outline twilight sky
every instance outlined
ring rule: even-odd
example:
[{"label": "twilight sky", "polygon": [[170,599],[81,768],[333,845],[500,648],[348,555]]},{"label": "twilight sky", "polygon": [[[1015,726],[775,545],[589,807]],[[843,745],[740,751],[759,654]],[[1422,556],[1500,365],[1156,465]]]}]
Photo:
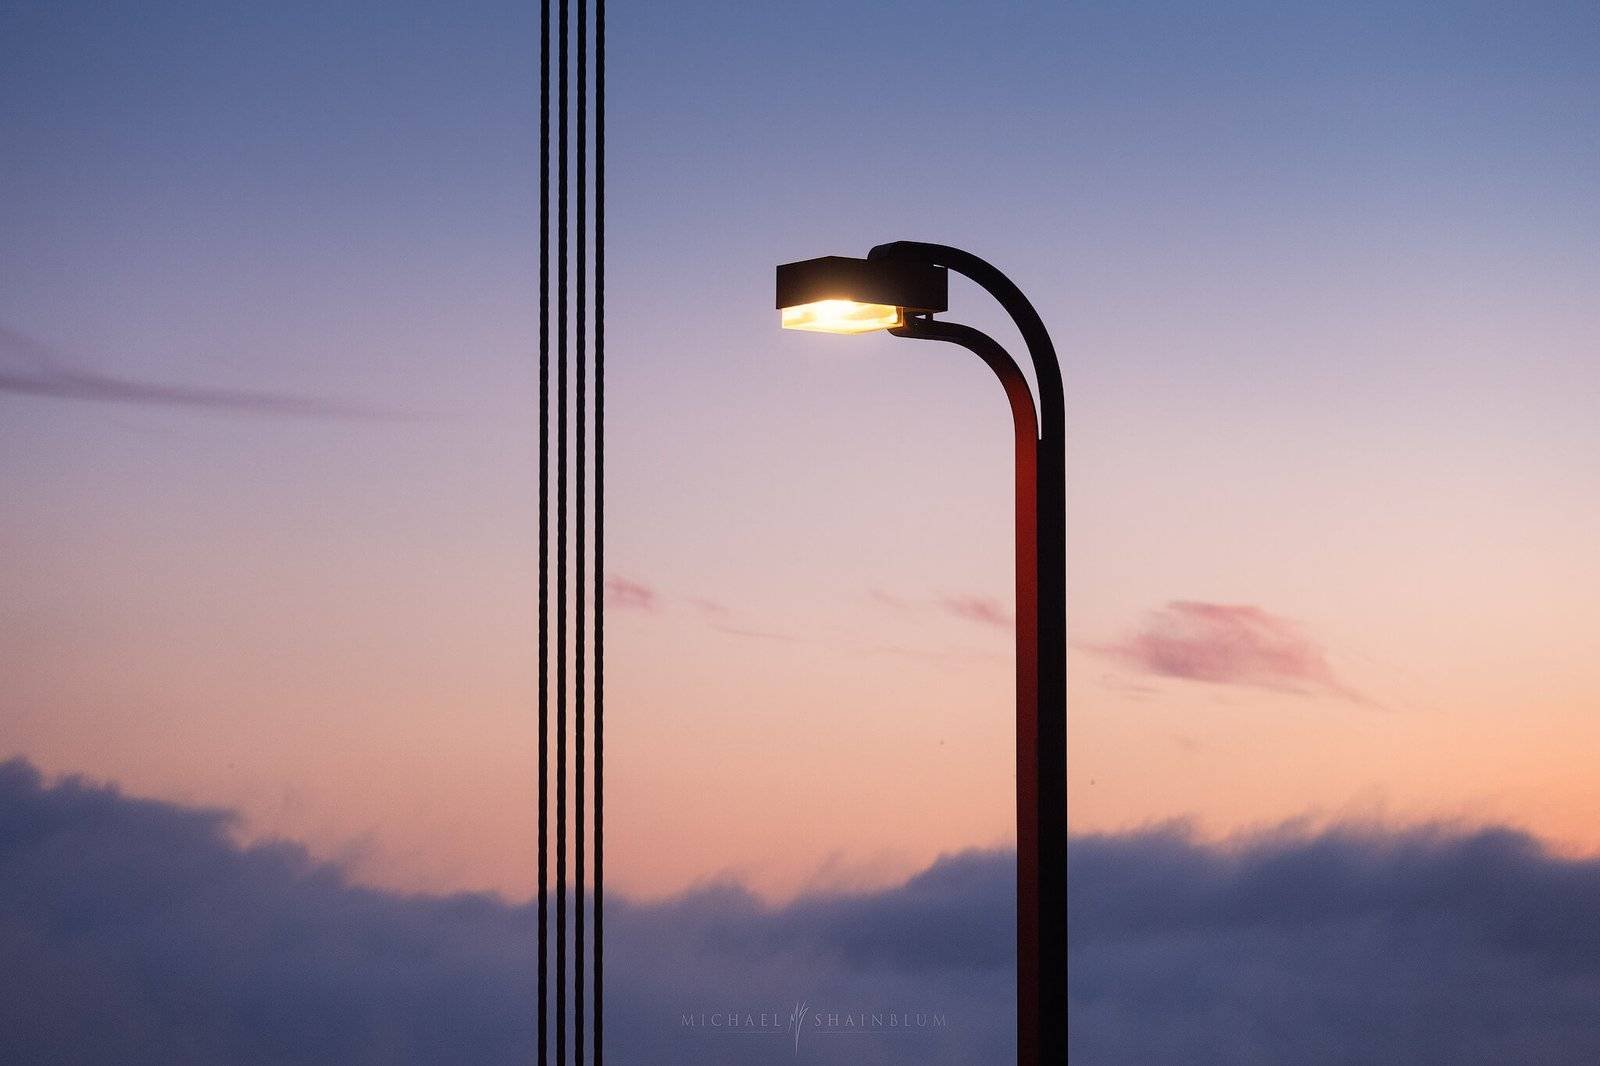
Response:
[{"label": "twilight sky", "polygon": [[[612,3],[611,37],[609,873],[634,898],[661,898],[723,874],[783,900],[808,887],[885,887],[949,852],[1011,844],[1009,439],[1003,400],[978,362],[937,346],[780,333],[771,304],[772,264],[904,238],[961,245],[995,261],[1032,295],[1064,355],[1069,413],[1070,814],[1080,834],[1187,817],[1207,837],[1301,817],[1506,821],[1573,853],[1598,849],[1600,529],[1600,15],[1591,4]],[[499,889],[518,899],[532,886],[536,23],[533,3],[0,3],[0,745],[49,773],[84,773],[166,801],[238,809],[240,838],[293,837],[368,883],[405,890]],[[999,329],[977,293],[958,290],[954,315]]]}]

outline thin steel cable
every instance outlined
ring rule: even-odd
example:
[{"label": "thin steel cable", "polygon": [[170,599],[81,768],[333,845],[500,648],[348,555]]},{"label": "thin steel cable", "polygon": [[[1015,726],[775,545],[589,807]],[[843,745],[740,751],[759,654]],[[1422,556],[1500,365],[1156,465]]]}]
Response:
[{"label": "thin steel cable", "polygon": [[568,268],[569,0],[559,0],[559,54],[558,265],[557,585],[557,738],[556,1009],[556,1062],[565,1065],[567,1024],[566,967],[567,822],[566,817],[567,759],[567,619],[568,579],[567,509],[568,395]]},{"label": "thin steel cable", "polygon": [[537,917],[539,1066],[548,1066],[548,681],[549,638],[548,625],[549,480],[549,179],[550,133],[549,110],[549,46],[550,0],[542,0],[539,71],[541,108],[540,132],[539,397],[539,481],[538,641],[539,645],[538,688],[539,767],[538,772],[538,913]]},{"label": "thin steel cable", "polygon": [[587,261],[588,1],[579,0],[577,15],[577,62],[576,285],[575,510],[575,641],[574,737],[575,741],[574,924],[574,1025],[573,1044],[575,1066],[584,1063],[585,891],[585,729],[586,595],[586,433],[586,383]]},{"label": "thin steel cable", "polygon": [[594,799],[593,1066],[603,1066],[603,957],[604,700],[604,217],[605,0],[596,0],[595,72],[594,337],[595,470],[594,563]]}]

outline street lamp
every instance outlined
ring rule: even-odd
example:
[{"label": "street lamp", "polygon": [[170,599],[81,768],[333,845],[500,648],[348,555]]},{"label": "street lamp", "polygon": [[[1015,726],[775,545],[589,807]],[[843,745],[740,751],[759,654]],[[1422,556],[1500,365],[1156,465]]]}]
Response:
[{"label": "street lamp", "polygon": [[[1017,925],[1018,1066],[1053,1066],[1067,1061],[1065,562],[1064,405],[1060,370],[1051,340],[1032,304],[1003,273],[978,257],[948,246],[896,241],[873,248],[866,259],[830,256],[777,267],[777,303],[785,328],[852,334],[883,329],[898,337],[943,341],[965,347],[982,359],[998,377],[1012,406],[1015,443]],[[947,274],[951,270],[977,283],[1000,303],[1018,327],[1029,353],[1038,392],[1038,408],[1018,363],[994,339],[971,327],[931,317],[947,309]]]}]

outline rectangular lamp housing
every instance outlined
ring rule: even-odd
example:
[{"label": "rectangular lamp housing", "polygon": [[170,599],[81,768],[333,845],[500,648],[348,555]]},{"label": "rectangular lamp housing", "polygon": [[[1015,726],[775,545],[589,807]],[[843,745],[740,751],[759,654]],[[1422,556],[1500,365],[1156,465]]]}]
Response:
[{"label": "rectangular lamp housing", "polygon": [[890,259],[867,260],[835,255],[781,265],[777,268],[776,305],[782,312],[782,324],[785,328],[841,333],[859,333],[902,326],[906,313],[929,313],[947,310],[947,273],[944,268],[923,263]]}]

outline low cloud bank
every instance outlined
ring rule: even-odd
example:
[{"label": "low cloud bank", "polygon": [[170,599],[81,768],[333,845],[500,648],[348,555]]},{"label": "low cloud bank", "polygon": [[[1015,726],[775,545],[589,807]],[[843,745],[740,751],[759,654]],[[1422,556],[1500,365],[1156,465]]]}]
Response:
[{"label": "low cloud bank", "polygon": [[[1397,831],[1345,827],[1312,834],[1284,831],[1225,848],[1199,843],[1180,830],[1075,838],[1071,858],[1071,1052],[1081,1064],[1418,1064],[1591,1063],[1600,1055],[1600,864],[1553,858],[1525,835],[1499,829],[1466,832],[1434,827]],[[0,1045],[8,1062],[96,1064],[526,1063],[534,1052],[534,910],[485,895],[412,896],[360,887],[290,844],[241,848],[228,839],[228,814],[145,800],[74,780],[47,784],[26,761],[0,762]],[[882,1064],[1003,1062],[1011,1053],[1012,857],[977,851],[943,859],[905,884],[874,893],[811,897],[771,909],[735,885],[706,888],[660,904],[607,900],[607,1055],[622,1064],[847,1063]]]}]

